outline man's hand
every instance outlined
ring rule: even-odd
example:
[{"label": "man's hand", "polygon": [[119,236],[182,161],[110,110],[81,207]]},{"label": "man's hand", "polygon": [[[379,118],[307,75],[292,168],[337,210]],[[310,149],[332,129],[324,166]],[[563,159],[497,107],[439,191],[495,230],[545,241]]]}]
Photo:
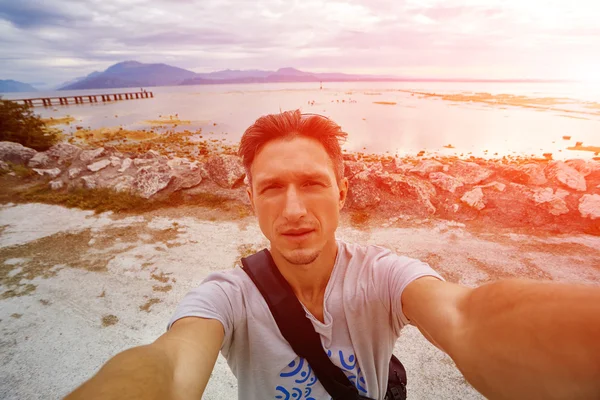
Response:
[{"label": "man's hand", "polygon": [[600,288],[580,285],[572,285],[519,280],[506,280],[490,283],[474,289],[440,281],[429,276],[417,280],[408,285],[402,295],[403,312],[432,343],[450,355],[467,380],[486,397],[493,399],[585,399],[600,398]]},{"label": "man's hand", "polygon": [[100,399],[104,400],[123,399],[173,399],[180,400],[201,398],[213,368],[224,337],[223,327],[220,321],[193,317],[179,319],[170,330],[150,345],[138,347],[120,353],[107,362],[96,375],[68,396],[65,400],[89,400]]}]

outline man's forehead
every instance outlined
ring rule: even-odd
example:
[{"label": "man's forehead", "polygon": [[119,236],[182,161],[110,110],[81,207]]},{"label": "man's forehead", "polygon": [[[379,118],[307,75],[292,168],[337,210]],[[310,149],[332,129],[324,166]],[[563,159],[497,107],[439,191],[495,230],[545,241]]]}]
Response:
[{"label": "man's forehead", "polygon": [[331,172],[327,165],[313,165],[308,168],[294,168],[289,166],[281,168],[275,170],[255,171],[254,176],[254,180],[258,183],[280,180],[297,179],[330,179],[332,170]]}]

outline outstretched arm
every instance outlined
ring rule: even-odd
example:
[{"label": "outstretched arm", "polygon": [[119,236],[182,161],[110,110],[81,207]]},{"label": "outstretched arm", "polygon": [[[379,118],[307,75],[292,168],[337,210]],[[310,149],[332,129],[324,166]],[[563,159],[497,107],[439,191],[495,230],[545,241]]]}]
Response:
[{"label": "outstretched arm", "polygon": [[494,282],[472,289],[426,277],[414,281],[407,286],[402,295],[403,311],[430,341],[450,355],[467,380],[479,391],[490,399],[583,399],[600,398],[600,288],[580,285],[549,283],[513,279]]},{"label": "outstretched arm", "polygon": [[150,345],[137,347],[120,353],[107,362],[94,377],[89,380],[68,396],[65,400],[75,400],[158,399],[167,399],[180,400],[201,398],[215,363],[224,336],[223,325],[216,320],[189,317],[176,321],[170,330]]}]

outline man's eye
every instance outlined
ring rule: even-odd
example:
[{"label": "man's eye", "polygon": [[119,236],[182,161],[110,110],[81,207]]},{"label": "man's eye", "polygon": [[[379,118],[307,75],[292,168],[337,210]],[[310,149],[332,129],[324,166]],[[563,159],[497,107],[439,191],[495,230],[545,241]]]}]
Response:
[{"label": "man's eye", "polygon": [[277,189],[281,187],[282,186],[278,185],[272,184],[274,185],[270,185],[266,187],[261,191],[264,192],[271,190]]},{"label": "man's eye", "polygon": [[309,186],[323,186],[323,184],[319,182],[315,181],[309,181],[304,185]]}]

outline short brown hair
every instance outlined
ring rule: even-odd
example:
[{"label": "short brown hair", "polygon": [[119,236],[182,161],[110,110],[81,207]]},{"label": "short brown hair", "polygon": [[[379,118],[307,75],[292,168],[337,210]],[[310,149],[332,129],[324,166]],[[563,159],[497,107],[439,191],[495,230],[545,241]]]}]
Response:
[{"label": "short brown hair", "polygon": [[347,133],[343,132],[341,127],[327,117],[315,114],[302,114],[299,109],[292,111],[286,111],[279,114],[273,114],[262,116],[246,130],[241,139],[238,153],[241,158],[250,183],[251,179],[250,169],[256,155],[264,145],[273,140],[280,139],[290,139],[300,136],[316,139],[322,144],[332,161],[337,181],[341,180],[344,175],[344,165],[340,143],[346,139]]}]

